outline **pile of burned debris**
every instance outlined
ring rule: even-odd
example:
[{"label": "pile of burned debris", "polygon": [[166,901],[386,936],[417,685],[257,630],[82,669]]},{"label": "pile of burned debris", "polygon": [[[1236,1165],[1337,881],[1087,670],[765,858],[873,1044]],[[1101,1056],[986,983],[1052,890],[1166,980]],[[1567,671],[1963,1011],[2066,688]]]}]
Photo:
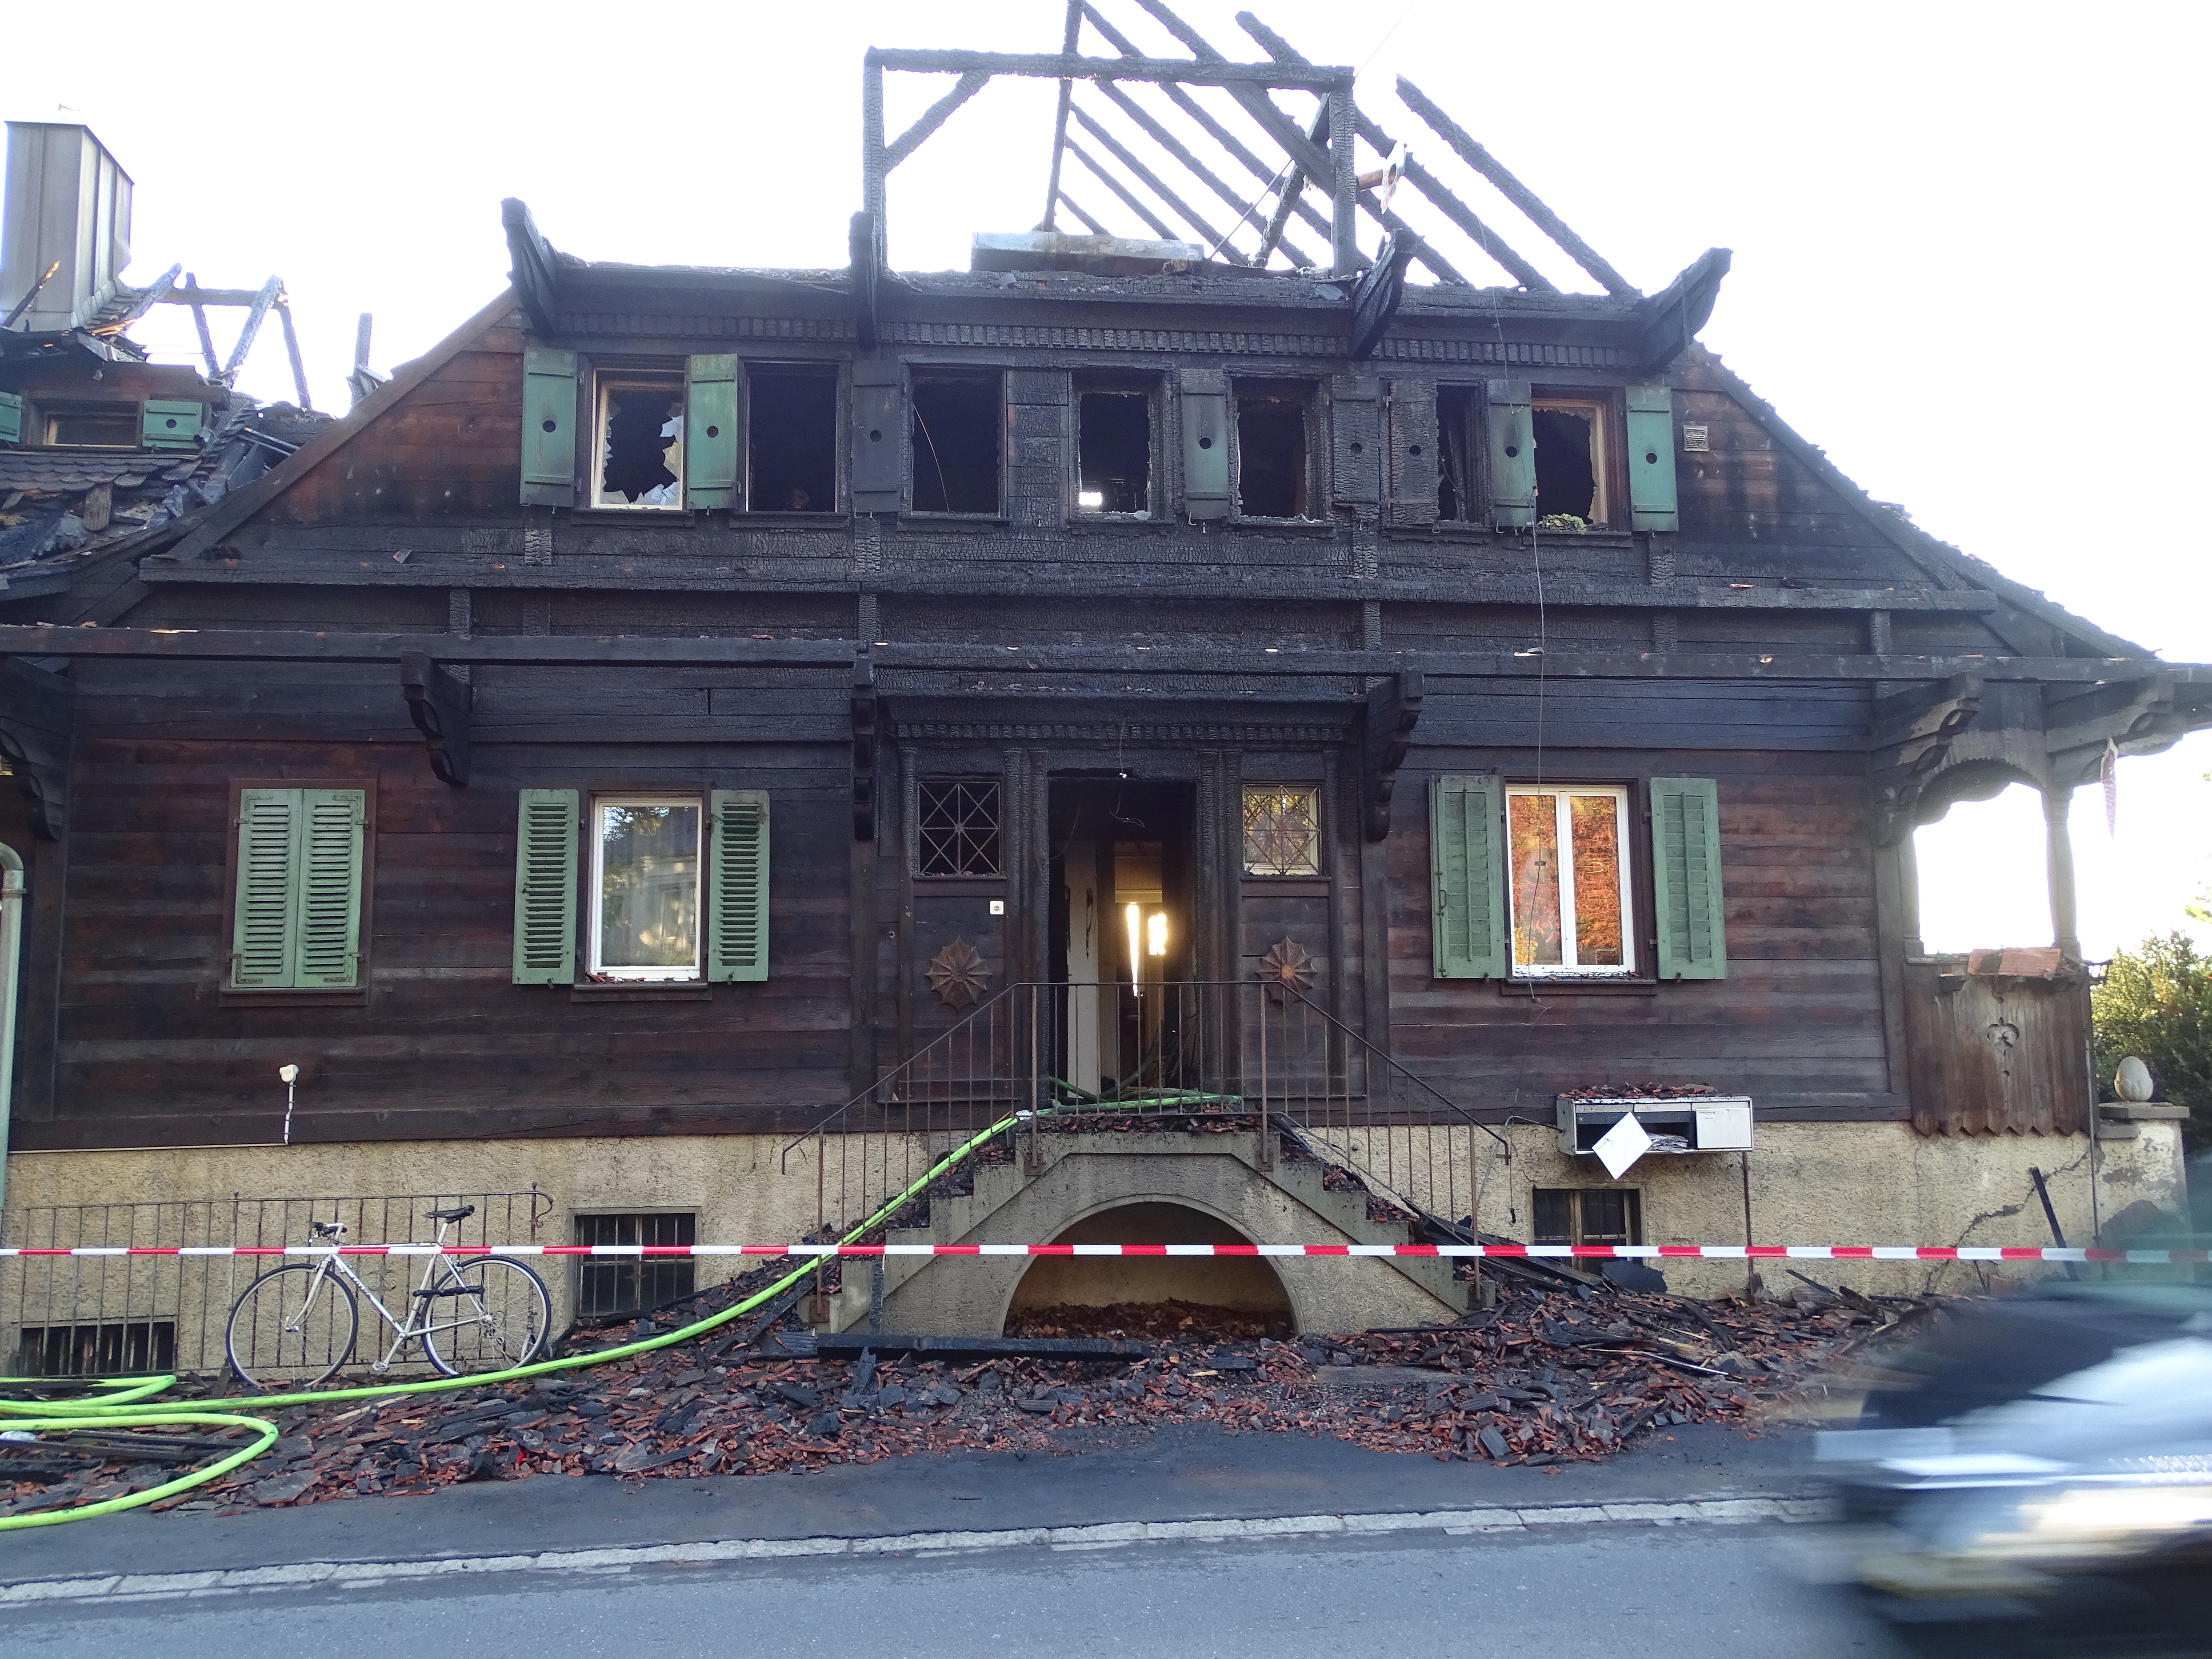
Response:
[{"label": "pile of burned debris", "polygon": [[[276,1413],[283,1436],[264,1457],[163,1506],[200,1510],[429,1491],[459,1480],[593,1474],[629,1477],[773,1474],[955,1451],[1054,1454],[1110,1446],[1165,1424],[1208,1424],[1225,1431],[1327,1435],[1378,1450],[1520,1465],[1596,1459],[1681,1423],[1735,1422],[1924,1304],[1802,1289],[1790,1300],[1702,1302],[1586,1285],[1553,1292],[1506,1285],[1498,1306],[1458,1324],[1344,1336],[1224,1340],[1181,1312],[1160,1341],[1056,1340],[1039,1334],[963,1342],[847,1334],[832,1343],[773,1315],[764,1325],[740,1322],[666,1349],[520,1383]],[[214,1449],[201,1430],[191,1436],[70,1437],[0,1449],[1,1513],[64,1506],[154,1486]],[[1030,1321],[1133,1335],[1149,1322],[1127,1309],[1035,1311]],[[727,1285],[657,1318],[682,1322],[738,1293]],[[573,1334],[570,1349],[645,1334],[651,1320],[618,1331]]]}]

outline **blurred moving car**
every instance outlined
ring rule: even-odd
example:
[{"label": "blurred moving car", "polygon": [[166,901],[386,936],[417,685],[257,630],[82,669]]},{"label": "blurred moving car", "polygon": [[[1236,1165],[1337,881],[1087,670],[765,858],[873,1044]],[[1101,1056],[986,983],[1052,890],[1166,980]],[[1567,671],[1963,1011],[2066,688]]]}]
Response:
[{"label": "blurred moving car", "polygon": [[1859,1428],[1820,1435],[1817,1455],[1837,1473],[1845,1559],[1865,1595],[1910,1644],[1929,1652],[2212,1654],[2212,1291],[2192,1285],[2058,1283],[2008,1299],[1970,1304],[1942,1314],[1921,1341],[1885,1359],[1887,1376],[1869,1394]]}]

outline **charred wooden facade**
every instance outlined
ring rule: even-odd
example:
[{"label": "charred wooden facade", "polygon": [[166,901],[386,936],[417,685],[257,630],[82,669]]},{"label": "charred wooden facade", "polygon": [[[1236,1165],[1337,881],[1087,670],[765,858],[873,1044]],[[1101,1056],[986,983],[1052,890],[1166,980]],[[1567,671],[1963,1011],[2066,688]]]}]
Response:
[{"label": "charred wooden facade", "polygon": [[[319,1143],[764,1133],[802,1129],[954,1023],[980,988],[1129,975],[1122,914],[1160,915],[1157,977],[1247,981],[1295,953],[1317,1002],[1489,1123],[1548,1119],[1555,1094],[1603,1083],[1700,1082],[1756,1098],[1760,1122],[1946,1124],[1919,1043],[1911,826],[2018,779],[2063,801],[2107,752],[2145,753],[2212,720],[2212,671],[2164,665],[1930,538],[1854,486],[1695,339],[1727,262],[1711,255],[1660,295],[1402,281],[1412,240],[1360,290],[1349,143],[1334,150],[1336,276],[1126,249],[1082,238],[1010,238],[970,273],[896,276],[880,268],[880,171],[846,271],[754,271],[591,264],[559,254],[510,203],[514,283],[353,412],[111,580],[0,603],[10,672],[0,732],[62,732],[67,761],[35,791],[67,809],[0,805],[0,838],[26,853],[30,896],[12,1129],[17,1151],[268,1142],[280,1062],[302,1066],[295,1137]],[[678,897],[665,970],[597,865],[623,804],[680,808]],[[2021,1128],[2087,1129],[2085,1079],[2053,1048]],[[257,823],[293,841],[274,889],[256,888]],[[2069,886],[2054,864],[2056,934],[2072,956]],[[1562,913],[1559,860],[1587,890]]]}]

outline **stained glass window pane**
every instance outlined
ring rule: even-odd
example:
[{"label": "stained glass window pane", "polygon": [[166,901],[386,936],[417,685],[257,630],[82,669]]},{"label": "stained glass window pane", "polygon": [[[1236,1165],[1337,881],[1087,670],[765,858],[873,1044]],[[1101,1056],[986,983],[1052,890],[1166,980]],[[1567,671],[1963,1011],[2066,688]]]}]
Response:
[{"label": "stained glass window pane", "polygon": [[1556,798],[1550,794],[1513,793],[1509,796],[1509,824],[1513,890],[1514,953],[1516,966],[1556,966],[1563,963],[1563,940],[1558,862]]},{"label": "stained glass window pane", "polygon": [[1314,788],[1247,787],[1243,793],[1244,866],[1246,874],[1266,876],[1316,875],[1320,872],[1318,793]]},{"label": "stained glass window pane", "polygon": [[1574,900],[1577,963],[1583,966],[1619,966],[1624,963],[1620,871],[1619,800],[1607,795],[1571,795],[1569,802],[1574,867]]}]

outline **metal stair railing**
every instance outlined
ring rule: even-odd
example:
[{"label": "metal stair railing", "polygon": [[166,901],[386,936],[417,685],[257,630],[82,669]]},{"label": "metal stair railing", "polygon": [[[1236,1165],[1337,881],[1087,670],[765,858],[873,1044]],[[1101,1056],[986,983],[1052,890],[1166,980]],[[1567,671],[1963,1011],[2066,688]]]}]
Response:
[{"label": "metal stair railing", "polygon": [[1019,982],[1001,988],[781,1149],[780,1165],[787,1174],[796,1156],[816,1164],[818,1239],[867,1220],[872,1230],[924,1224],[932,1198],[973,1190],[977,1165],[1020,1162],[1027,1174],[1042,1170],[1046,1135],[1127,1132],[1145,1121],[1171,1119],[1194,1128],[1254,1132],[1261,1169],[1273,1167],[1280,1135],[1324,1165],[1324,1180],[1341,1189],[1363,1186],[1391,1218],[1454,1235],[1480,1216],[1480,1136],[1506,1145],[1487,1125],[1287,982],[1272,981]]}]

